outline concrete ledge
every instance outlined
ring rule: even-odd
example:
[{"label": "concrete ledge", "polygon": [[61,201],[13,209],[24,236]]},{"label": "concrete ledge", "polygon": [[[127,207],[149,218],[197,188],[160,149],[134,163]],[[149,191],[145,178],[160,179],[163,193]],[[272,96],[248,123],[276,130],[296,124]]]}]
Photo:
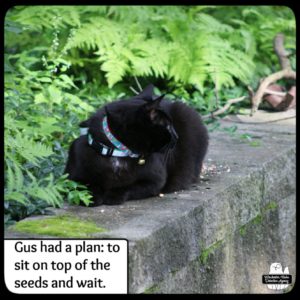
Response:
[{"label": "concrete ledge", "polygon": [[[59,214],[73,214],[83,219],[93,220],[102,227],[107,228],[109,232],[96,234],[95,237],[121,237],[129,240],[130,250],[129,266],[130,284],[130,293],[272,293],[261,282],[262,274],[268,274],[271,262],[279,262],[288,267],[294,282],[295,276],[295,119],[269,124],[237,124],[238,128],[233,137],[223,131],[216,131],[210,134],[209,152],[206,158],[207,173],[190,190],[166,195],[162,198],[153,198],[140,201],[130,201],[120,206],[103,206],[92,208],[69,206],[55,211]],[[244,133],[251,134],[255,140],[260,142],[255,148],[239,136]],[[10,231],[6,231],[6,237],[29,236]],[[232,126],[233,123],[223,121],[221,126]]]}]

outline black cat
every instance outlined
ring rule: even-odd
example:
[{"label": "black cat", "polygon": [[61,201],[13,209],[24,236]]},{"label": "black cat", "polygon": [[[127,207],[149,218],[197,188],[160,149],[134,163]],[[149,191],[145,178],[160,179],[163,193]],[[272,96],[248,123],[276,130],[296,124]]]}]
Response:
[{"label": "black cat", "polygon": [[69,156],[65,172],[69,174],[70,179],[87,185],[93,194],[94,205],[107,204],[118,204],[130,199],[140,199],[164,193],[168,193],[187,188],[191,183],[197,181],[208,146],[208,133],[198,113],[183,103],[166,100],[161,96],[153,100],[153,86],[149,85],[144,91],[131,99],[112,102],[96,112],[93,116],[80,124],[82,135],[73,142],[69,151]]}]

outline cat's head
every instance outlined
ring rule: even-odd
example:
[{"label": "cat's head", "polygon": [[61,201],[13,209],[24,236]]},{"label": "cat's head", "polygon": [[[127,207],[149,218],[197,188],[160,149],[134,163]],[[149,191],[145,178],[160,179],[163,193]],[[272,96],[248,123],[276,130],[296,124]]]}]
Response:
[{"label": "cat's head", "polygon": [[106,108],[106,112],[108,120],[108,124],[115,137],[123,143],[130,149],[135,152],[146,155],[155,152],[163,151],[165,149],[169,147],[174,147],[178,138],[177,134],[173,126],[173,122],[171,117],[167,110],[167,106],[164,104],[163,95],[155,98],[153,95],[153,86],[150,85],[138,95],[130,99],[114,105],[108,105]]}]

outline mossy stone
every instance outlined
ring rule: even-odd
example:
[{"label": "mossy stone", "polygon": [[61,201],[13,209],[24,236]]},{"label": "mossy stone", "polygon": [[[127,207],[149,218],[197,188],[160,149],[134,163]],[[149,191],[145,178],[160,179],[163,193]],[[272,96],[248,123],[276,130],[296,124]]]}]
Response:
[{"label": "mossy stone", "polygon": [[103,228],[97,226],[94,222],[88,221],[84,221],[76,217],[68,215],[58,215],[60,216],[48,217],[44,218],[35,220],[25,220],[17,223],[12,227],[15,231],[34,234],[40,235],[44,235],[62,237],[82,238],[86,237],[90,237],[92,233],[97,233],[107,231]]}]

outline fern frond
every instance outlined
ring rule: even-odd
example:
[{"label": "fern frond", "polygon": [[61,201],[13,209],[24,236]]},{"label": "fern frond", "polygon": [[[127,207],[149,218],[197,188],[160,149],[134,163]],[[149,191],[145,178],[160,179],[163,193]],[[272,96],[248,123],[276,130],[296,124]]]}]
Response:
[{"label": "fern frond", "polygon": [[72,107],[76,105],[76,106],[80,107],[83,111],[88,112],[86,113],[94,111],[94,107],[93,107],[86,102],[82,100],[78,97],[75,95],[68,93],[64,93],[65,98],[68,100],[68,107],[72,109]]},{"label": "fern frond", "polygon": [[170,57],[169,52],[170,47],[162,41],[158,39],[149,39],[146,41],[141,42],[141,41],[133,43],[129,45],[130,50],[135,54],[130,57],[130,62],[132,66],[132,71],[134,75],[141,76],[145,76],[154,75],[157,77],[166,75],[168,71],[169,57]]},{"label": "fern frond", "polygon": [[39,159],[44,158],[49,156],[54,153],[53,152],[51,148],[45,145],[40,142],[36,142],[32,139],[18,131],[17,131],[14,136],[15,137],[9,136],[6,137],[5,143],[7,147],[6,151],[14,151],[16,156],[17,155],[21,157],[26,161],[31,163],[36,166],[40,165],[39,164]]},{"label": "fern frond", "polygon": [[219,87],[224,86],[234,86],[233,78],[237,78],[246,83],[249,79],[255,67],[253,62],[249,56],[238,50],[233,48],[228,41],[224,40],[219,37],[215,36],[214,38],[207,39],[205,45],[203,45],[205,51],[203,51],[203,59],[207,64],[206,69],[212,81],[214,82],[216,77],[218,78],[217,80]]},{"label": "fern frond", "polygon": [[66,50],[73,48],[86,48],[90,50],[101,49],[103,46],[106,50],[114,44],[120,45],[122,39],[124,39],[126,35],[124,35],[127,26],[122,26],[115,21],[99,17],[97,18],[91,18],[88,23],[81,24],[80,28],[74,30],[72,37],[68,41],[65,46]]},{"label": "fern frond", "polygon": [[187,83],[190,73],[190,71],[192,64],[190,57],[189,49],[178,43],[172,43],[172,47],[170,49],[170,58],[169,73],[170,77],[173,77],[175,81],[179,82],[180,81],[184,83]]},{"label": "fern frond", "polygon": [[58,28],[66,28],[67,25],[76,26],[80,26],[81,22],[80,21],[79,11],[75,8],[71,6],[27,6],[18,13],[13,14],[12,19],[17,22],[27,26],[31,29],[38,31],[43,28],[54,28],[54,26]]},{"label": "fern frond", "polygon": [[60,193],[57,190],[55,186],[51,186],[41,187],[37,184],[36,183],[27,187],[27,194],[33,198],[43,200],[47,203],[52,206],[61,206],[62,201],[62,197]]},{"label": "fern frond", "polygon": [[63,201],[62,196],[59,191],[59,187],[54,184],[53,176],[48,177],[48,184],[46,185],[42,182],[46,181],[43,179],[39,180],[30,172],[26,169],[26,174],[28,178],[25,184],[24,175],[21,169],[15,165],[12,168],[8,166],[6,175],[6,179],[5,200],[9,201],[13,200],[21,203],[25,205],[29,203],[30,198],[38,200],[42,200],[50,205],[55,206],[60,206]]},{"label": "fern frond", "polygon": [[256,53],[257,44],[254,36],[250,31],[241,29],[240,32],[240,34],[243,38],[243,42],[240,44],[244,45],[245,53],[249,55],[250,57],[254,57],[254,56]]},{"label": "fern frond", "polygon": [[[13,191],[14,187],[14,183],[15,179],[14,181],[15,176],[11,167],[8,164],[7,170],[6,177],[7,175],[6,179],[6,183],[7,189],[9,192]],[[17,166],[15,165],[15,167],[19,167]]]},{"label": "fern frond", "polygon": [[23,192],[24,186],[24,177],[21,170],[18,165],[14,164],[12,167],[8,166],[7,169],[6,175],[6,179],[5,200],[7,201],[14,200],[19,202],[25,205],[28,201],[26,197]]},{"label": "fern frond", "polygon": [[47,137],[51,136],[54,132],[61,132],[63,129],[61,127],[57,126],[58,120],[52,117],[38,116],[33,116],[31,120],[36,122],[36,125],[34,126],[34,130],[32,130],[32,126],[27,128],[22,132],[26,135],[36,137],[36,136],[41,137]]},{"label": "fern frond", "polygon": [[227,24],[222,23],[212,16],[204,13],[198,13],[197,16],[196,20],[198,21],[200,26],[197,28],[206,32],[206,33],[211,32],[223,33],[224,32],[232,32],[234,31],[233,27]]},{"label": "fern frond", "polygon": [[148,19],[155,13],[156,7],[154,6],[127,6],[123,5],[125,6],[110,6],[108,9],[107,17],[113,16],[115,20],[116,19],[124,22],[125,21],[129,23],[142,23],[147,22]]},{"label": "fern frond", "polygon": [[105,53],[105,54],[100,57],[99,57],[98,61],[103,62],[101,66],[101,70],[105,72],[105,76],[107,80],[109,87],[112,87],[116,82],[120,81],[125,74],[128,69],[128,63],[126,58],[118,51],[113,47],[110,52]]}]

